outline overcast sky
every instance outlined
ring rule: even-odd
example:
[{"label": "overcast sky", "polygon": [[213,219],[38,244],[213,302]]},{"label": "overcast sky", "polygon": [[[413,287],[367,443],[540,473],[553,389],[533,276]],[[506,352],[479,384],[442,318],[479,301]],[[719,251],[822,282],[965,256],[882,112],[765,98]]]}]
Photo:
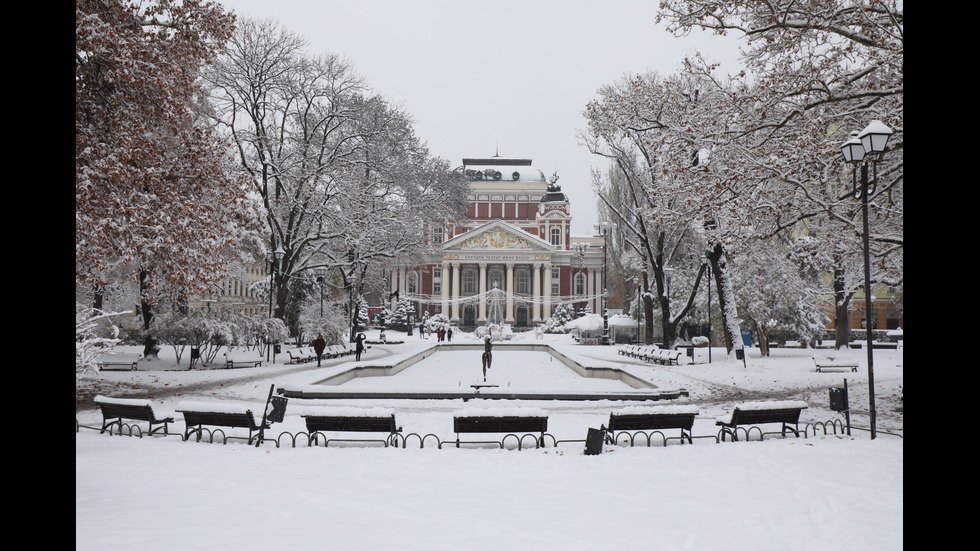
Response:
[{"label": "overcast sky", "polygon": [[653,70],[665,75],[676,72],[683,58],[698,50],[729,72],[737,71],[737,42],[700,33],[676,39],[655,23],[658,2],[654,0],[339,0],[217,0],[240,16],[275,19],[310,42],[310,53],[337,53],[349,59],[374,90],[413,116],[417,135],[428,144],[431,154],[446,159],[456,168],[464,158],[492,156],[527,158],[548,177],[557,172],[563,191],[570,197],[574,235],[592,234],[597,219],[596,199],[591,189],[590,167],[606,168],[603,160],[590,154],[577,137],[587,127],[582,112],[599,87],[616,82],[627,74]]}]

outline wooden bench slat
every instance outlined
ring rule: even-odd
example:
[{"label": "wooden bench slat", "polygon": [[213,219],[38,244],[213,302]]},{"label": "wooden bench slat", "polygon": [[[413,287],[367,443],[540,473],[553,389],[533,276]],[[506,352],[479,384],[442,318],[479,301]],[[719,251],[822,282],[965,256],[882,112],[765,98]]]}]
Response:
[{"label": "wooden bench slat", "polygon": [[733,434],[733,440],[737,440],[737,433],[735,429],[740,426],[779,423],[783,424],[781,432],[784,436],[787,431],[792,431],[798,438],[799,434],[798,424],[801,413],[806,406],[802,405],[797,407],[752,408],[744,409],[737,406],[728,420],[721,419],[716,421],[716,425],[722,426],[722,439],[725,434]]},{"label": "wooden bench slat", "polygon": [[[175,421],[172,417],[157,418],[152,406],[147,404],[127,403],[121,403],[112,399],[102,399],[98,396],[94,401],[99,406],[103,416],[103,427],[99,433],[103,433],[113,425],[118,424],[122,433],[122,419],[129,419],[149,422],[149,434],[153,434],[162,429],[165,434],[169,434],[168,424]],[[155,428],[154,425],[162,425]]]},{"label": "wooden bench slat", "polygon": [[264,428],[270,428],[271,424],[267,422],[264,427],[256,422],[251,409],[242,412],[185,410],[176,410],[184,415],[186,428],[184,437],[187,441],[191,434],[197,433],[200,438],[205,426],[233,428],[245,428],[249,430],[248,443],[252,442],[254,438],[254,433]]}]

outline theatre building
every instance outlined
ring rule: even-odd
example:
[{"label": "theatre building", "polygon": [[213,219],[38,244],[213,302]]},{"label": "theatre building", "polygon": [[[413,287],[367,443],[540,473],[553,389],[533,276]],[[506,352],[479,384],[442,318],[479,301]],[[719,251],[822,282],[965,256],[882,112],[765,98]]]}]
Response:
[{"label": "theatre building", "polygon": [[548,180],[543,172],[532,166],[532,159],[486,158],[465,159],[458,169],[470,180],[469,203],[464,220],[434,233],[435,251],[424,265],[392,267],[386,274],[389,291],[397,291],[400,298],[413,301],[418,318],[443,312],[454,323],[465,329],[490,323],[509,324],[516,329],[527,329],[549,318],[557,304],[574,305],[576,309],[601,313],[603,241],[599,236],[575,237],[570,230],[572,215],[568,199],[557,183],[557,175]]}]

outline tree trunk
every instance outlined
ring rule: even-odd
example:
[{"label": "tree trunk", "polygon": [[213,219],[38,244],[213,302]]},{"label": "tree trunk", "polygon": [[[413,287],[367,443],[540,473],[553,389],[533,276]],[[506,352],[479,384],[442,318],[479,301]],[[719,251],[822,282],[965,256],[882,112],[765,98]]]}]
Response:
[{"label": "tree trunk", "polygon": [[733,288],[727,268],[727,259],[722,244],[715,244],[708,256],[714,274],[722,320],[722,324],[727,352],[731,355],[733,350],[744,349],[738,324]]},{"label": "tree trunk", "polygon": [[759,335],[759,341],[760,355],[764,357],[769,357],[768,337],[768,333],[767,329],[764,324],[758,323],[754,323],[755,327]]},{"label": "tree trunk", "polygon": [[143,354],[144,358],[157,358],[160,350],[156,340],[149,331],[153,317],[152,306],[145,296],[148,274],[144,269],[140,273],[140,293],[141,301],[140,308],[143,321],[144,341],[144,350]]}]

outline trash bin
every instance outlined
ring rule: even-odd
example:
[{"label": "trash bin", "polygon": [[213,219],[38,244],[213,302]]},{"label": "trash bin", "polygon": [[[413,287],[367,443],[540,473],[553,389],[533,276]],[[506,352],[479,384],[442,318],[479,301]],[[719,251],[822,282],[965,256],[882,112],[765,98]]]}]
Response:
[{"label": "trash bin", "polygon": [[849,410],[847,395],[845,388],[830,388],[829,391],[830,405],[830,409],[836,412],[840,412]]},{"label": "trash bin", "polygon": [[272,422],[279,423],[283,422],[288,399],[280,396],[275,396],[270,399],[271,409],[267,416],[267,421]]},{"label": "trash bin", "polygon": [[591,428],[589,428],[587,438],[586,440],[585,455],[597,455],[602,453],[603,440],[605,435],[603,430]]}]

